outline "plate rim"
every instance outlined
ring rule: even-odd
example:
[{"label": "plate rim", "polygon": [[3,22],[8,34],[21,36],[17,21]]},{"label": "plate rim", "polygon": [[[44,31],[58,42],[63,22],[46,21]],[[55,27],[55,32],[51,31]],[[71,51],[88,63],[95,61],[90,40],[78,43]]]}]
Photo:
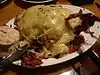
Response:
[{"label": "plate rim", "polygon": [[53,1],[55,0],[51,0],[41,1],[32,1],[22,0],[22,1],[30,3],[47,3]]}]

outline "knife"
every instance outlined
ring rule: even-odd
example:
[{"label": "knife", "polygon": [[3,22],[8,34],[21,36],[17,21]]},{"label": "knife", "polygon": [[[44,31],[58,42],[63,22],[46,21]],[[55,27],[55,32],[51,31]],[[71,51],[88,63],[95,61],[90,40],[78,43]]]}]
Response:
[{"label": "knife", "polygon": [[18,50],[12,54],[12,55],[7,58],[6,58],[0,62],[0,74],[2,72],[4,68],[8,67],[9,65],[10,64],[14,61],[18,60],[22,55],[22,54],[26,52],[28,47],[28,44],[25,45],[20,48],[18,48]]}]

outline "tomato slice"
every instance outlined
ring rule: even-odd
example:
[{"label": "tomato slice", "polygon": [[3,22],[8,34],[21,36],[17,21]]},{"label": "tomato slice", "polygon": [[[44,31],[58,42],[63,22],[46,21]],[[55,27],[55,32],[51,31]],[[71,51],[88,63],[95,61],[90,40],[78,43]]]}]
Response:
[{"label": "tomato slice", "polygon": [[72,53],[78,50],[80,47],[79,45],[74,45],[76,46],[70,46],[69,49],[69,53]]}]

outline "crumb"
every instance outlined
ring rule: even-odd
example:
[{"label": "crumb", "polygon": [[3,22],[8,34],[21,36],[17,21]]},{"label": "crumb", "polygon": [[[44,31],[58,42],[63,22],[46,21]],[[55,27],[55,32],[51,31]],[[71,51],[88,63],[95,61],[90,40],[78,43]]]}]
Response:
[{"label": "crumb", "polygon": [[97,28],[100,28],[98,25]]}]

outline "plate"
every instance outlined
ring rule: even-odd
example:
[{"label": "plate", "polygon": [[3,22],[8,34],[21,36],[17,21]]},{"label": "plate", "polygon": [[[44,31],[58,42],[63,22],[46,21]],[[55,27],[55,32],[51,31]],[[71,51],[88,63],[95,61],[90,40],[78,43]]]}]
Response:
[{"label": "plate", "polygon": [[[39,65],[43,67],[44,66],[48,66],[57,64],[62,63],[66,61],[70,60],[80,55],[76,52],[72,52],[74,53],[68,54],[67,55],[63,57],[58,59],[52,58],[47,59],[43,60],[43,64]],[[84,36],[86,43],[89,43],[87,44],[83,44],[81,47],[81,49],[84,51],[82,52],[86,52],[97,40],[96,38],[91,37],[91,35],[83,32],[80,33]],[[75,13],[79,12],[80,9],[84,10],[83,11],[83,13],[90,13],[95,14],[90,11],[86,9],[80,7],[69,5],[60,5],[64,8],[70,9],[70,10]],[[100,34],[100,22],[95,21],[94,25],[91,27],[90,26],[90,31],[94,32],[94,35],[98,38]],[[14,18],[8,22],[7,25],[9,25],[7,26],[12,25],[12,27],[16,26],[14,24]],[[21,61],[19,60],[12,63],[16,65],[21,65]]]},{"label": "plate", "polygon": [[36,0],[38,1],[26,0],[21,0],[28,3],[34,3],[38,4],[51,2],[55,0],[42,0],[40,1]]}]

